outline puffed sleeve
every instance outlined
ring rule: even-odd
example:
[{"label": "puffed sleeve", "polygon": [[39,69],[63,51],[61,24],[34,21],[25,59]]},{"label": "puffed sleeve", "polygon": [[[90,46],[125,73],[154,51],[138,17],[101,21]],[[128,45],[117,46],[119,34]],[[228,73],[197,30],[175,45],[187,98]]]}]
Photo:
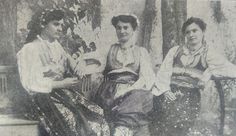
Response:
[{"label": "puffed sleeve", "polygon": [[42,60],[40,57],[40,50],[29,44],[27,44],[18,52],[17,57],[18,68],[20,76],[20,79],[23,86],[29,93],[35,92],[46,93],[50,93],[52,89],[52,82],[53,80],[47,77],[44,77],[43,72],[46,71],[47,67],[44,67],[43,64]]},{"label": "puffed sleeve", "polygon": [[175,55],[179,47],[180,46],[176,46],[172,48],[171,48],[167,54],[157,74],[155,85],[155,87],[152,91],[153,94],[157,96],[158,96],[169,90],[170,90],[170,86],[171,78],[173,70],[173,63]]},{"label": "puffed sleeve", "polygon": [[236,65],[233,64],[226,59],[226,57],[219,53],[215,51],[216,50],[212,48],[214,47],[209,47],[207,53],[206,60],[208,67],[206,71],[204,72],[204,76],[203,81],[205,81],[209,80],[212,75],[217,78],[236,78]]},{"label": "puffed sleeve", "polygon": [[140,48],[140,64],[139,79],[132,85],[132,89],[138,89],[151,90],[152,86],[153,87],[155,79],[155,74],[152,68],[151,61],[150,57],[146,49],[141,47]]}]

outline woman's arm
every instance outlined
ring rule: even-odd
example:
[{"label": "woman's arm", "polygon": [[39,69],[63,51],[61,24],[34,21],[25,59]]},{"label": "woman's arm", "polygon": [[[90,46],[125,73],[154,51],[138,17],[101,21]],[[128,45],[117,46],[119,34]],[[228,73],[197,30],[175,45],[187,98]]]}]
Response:
[{"label": "woman's arm", "polygon": [[157,74],[155,85],[156,85],[157,89],[155,89],[151,92],[155,95],[158,96],[166,92],[171,90],[170,87],[171,78],[173,71],[173,66],[174,58],[179,47],[180,46],[176,46],[172,48],[171,48],[165,58],[162,64],[161,65],[160,69]]},{"label": "woman's arm", "polygon": [[40,50],[36,48],[33,48],[35,47],[30,45],[25,47],[17,54],[18,71],[19,69],[20,79],[22,84],[25,89],[29,92],[49,93],[55,88],[66,88],[70,86],[72,86],[78,83],[79,81],[72,78],[64,79],[60,81],[54,81],[54,79],[49,77],[45,77],[44,74],[45,71],[47,71],[48,67],[43,65],[42,58],[40,58]]},{"label": "woman's arm", "polygon": [[52,81],[52,87],[53,89],[62,88],[70,88],[74,86],[78,85],[79,81],[77,78],[65,78],[65,79],[58,81]]},{"label": "woman's arm", "polygon": [[236,78],[236,65],[233,64],[227,60],[225,56],[221,55],[221,54],[216,52],[215,49],[209,47],[206,58],[207,63],[208,67],[208,68],[204,73],[202,79],[203,81],[207,82],[213,76],[217,78]]},{"label": "woman's arm", "polygon": [[146,49],[144,48],[140,48],[140,63],[139,78],[136,82],[129,87],[118,91],[120,92],[118,93],[116,93],[115,98],[122,96],[133,90],[140,89],[141,89],[145,90],[150,91],[154,84],[155,78],[155,74],[152,68],[150,57]]},{"label": "woman's arm", "polygon": [[36,48],[33,47],[36,47],[30,44],[29,45],[25,45],[19,52],[17,55],[18,71],[19,69],[20,79],[22,84],[25,89],[29,92],[36,92],[47,93],[51,92],[52,88],[52,82],[53,80],[49,78],[43,76],[43,72],[44,68],[42,63],[43,63],[39,56],[40,54],[40,50]]},{"label": "woman's arm", "polygon": [[150,91],[154,84],[155,80],[155,74],[152,68],[151,60],[149,55],[146,49],[144,48],[140,48],[140,65],[139,78],[133,85],[128,88],[128,90],[130,90],[141,89]]}]

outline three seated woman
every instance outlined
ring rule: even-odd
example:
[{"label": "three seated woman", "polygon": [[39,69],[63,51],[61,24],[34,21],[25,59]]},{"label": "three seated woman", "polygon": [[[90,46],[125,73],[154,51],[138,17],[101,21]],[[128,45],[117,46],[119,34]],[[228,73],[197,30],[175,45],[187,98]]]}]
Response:
[{"label": "three seated woman", "polygon": [[[161,111],[158,118],[160,122],[159,135],[168,136],[184,136],[188,134],[199,114],[201,97],[201,90],[204,86],[212,77],[225,77],[236,78],[235,66],[228,61],[221,55],[216,53],[212,47],[204,39],[205,35],[206,25],[200,18],[190,17],[183,25],[182,32],[185,37],[187,42],[183,45],[174,47],[169,51],[162,64],[156,76],[152,68],[151,60],[147,50],[137,43],[134,35],[137,29],[139,23],[137,17],[133,15],[126,15],[122,14],[112,18],[111,22],[115,29],[118,40],[113,46],[112,44],[107,56],[106,66],[104,72],[104,81],[100,86],[96,94],[95,102],[104,109],[105,118],[109,125],[111,136],[147,136],[151,135],[149,129],[150,122],[149,115],[153,108],[153,95],[158,96],[160,104]],[[44,10],[35,16],[29,26],[29,33],[24,46],[17,54],[18,66],[22,85],[29,93],[33,95],[33,99],[38,108],[39,117],[49,131],[50,135],[68,136],[87,135],[97,135],[87,125],[87,121],[80,109],[78,105],[73,102],[77,92],[73,88],[80,83],[79,77],[83,77],[83,72],[85,67],[83,61],[74,59],[66,53],[58,41],[62,31],[64,12],[59,9],[53,9],[49,10]],[[72,114],[76,124],[70,124],[68,120],[63,114],[61,109],[65,109]],[[65,74],[69,72],[74,73],[69,76]],[[62,103],[62,107],[57,105]]]}]

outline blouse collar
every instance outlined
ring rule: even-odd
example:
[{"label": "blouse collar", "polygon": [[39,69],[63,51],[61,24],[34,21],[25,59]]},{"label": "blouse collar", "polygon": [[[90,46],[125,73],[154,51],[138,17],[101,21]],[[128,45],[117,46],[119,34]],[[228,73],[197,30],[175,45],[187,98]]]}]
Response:
[{"label": "blouse collar", "polygon": [[186,55],[193,55],[194,56],[200,54],[205,50],[206,46],[206,44],[203,44],[200,48],[193,52],[192,53],[187,45],[186,44],[183,48],[183,53]]},{"label": "blouse collar", "polygon": [[58,41],[56,40],[52,41],[54,42],[50,42],[47,40],[41,39],[43,38],[39,35],[37,35],[37,38],[41,41],[47,44],[48,45],[57,45],[58,43]]},{"label": "blouse collar", "polygon": [[[123,50],[125,50],[130,49],[134,47],[135,43],[135,41],[133,37],[130,39],[128,40],[130,41],[128,41],[122,46],[119,47]],[[119,41],[117,42],[120,44],[121,44]]]}]

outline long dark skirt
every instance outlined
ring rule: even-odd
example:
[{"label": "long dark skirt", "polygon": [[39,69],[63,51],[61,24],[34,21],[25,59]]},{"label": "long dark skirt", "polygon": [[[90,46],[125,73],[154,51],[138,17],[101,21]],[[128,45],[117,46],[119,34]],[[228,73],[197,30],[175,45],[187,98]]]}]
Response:
[{"label": "long dark skirt", "polygon": [[179,88],[175,86],[172,86],[172,92],[179,94],[178,96],[177,94],[177,99],[174,101],[169,102],[165,100],[164,96],[160,96],[157,100],[159,105],[157,111],[158,109],[158,114],[156,120],[158,124],[158,131],[160,136],[186,136],[193,126],[195,121],[199,114],[200,110],[200,94],[199,89]]},{"label": "long dark skirt", "polygon": [[[73,100],[73,93],[68,90],[56,89],[58,90],[53,90],[53,92],[49,94],[38,93],[33,95],[32,97],[32,101],[34,105],[34,114],[45,128],[46,132],[51,136],[89,136],[94,135],[94,134],[90,128],[88,127],[86,117],[85,119],[84,113],[80,110],[82,109],[82,105],[80,105],[76,104]],[[61,109],[56,106],[58,104],[67,109],[70,113],[72,113],[74,120],[74,125],[70,122],[66,116],[62,113]]]},{"label": "long dark skirt", "polygon": [[124,126],[133,129],[137,128],[137,129],[143,126],[147,126],[149,122],[148,117],[148,113],[152,110],[153,104],[153,96],[149,91],[141,90],[133,90],[128,93],[122,97],[117,99],[113,99],[116,92],[116,87],[118,83],[117,83],[113,81],[106,81],[100,86],[97,97],[97,101],[104,110],[105,112],[105,117],[107,122],[113,125],[110,125],[111,129],[111,133],[112,133],[112,129],[118,126]]}]

